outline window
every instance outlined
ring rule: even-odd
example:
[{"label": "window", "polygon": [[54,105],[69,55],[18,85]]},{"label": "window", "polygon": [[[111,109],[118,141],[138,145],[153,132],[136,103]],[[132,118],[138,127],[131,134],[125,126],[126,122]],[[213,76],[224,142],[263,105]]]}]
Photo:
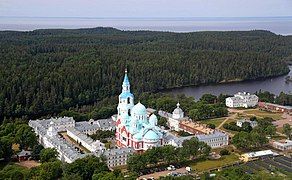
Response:
[{"label": "window", "polygon": [[128,109],[128,115],[131,116],[131,111],[132,110]]},{"label": "window", "polygon": [[127,100],[127,104],[130,104],[130,97],[128,97]]},{"label": "window", "polygon": [[124,142],[125,140],[126,142],[126,138],[125,137],[122,138]]}]

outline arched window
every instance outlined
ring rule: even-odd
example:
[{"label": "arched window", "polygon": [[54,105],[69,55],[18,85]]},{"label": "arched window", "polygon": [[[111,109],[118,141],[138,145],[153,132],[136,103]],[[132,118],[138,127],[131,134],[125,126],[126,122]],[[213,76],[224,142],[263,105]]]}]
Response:
[{"label": "arched window", "polygon": [[131,113],[129,108],[128,111],[128,115],[131,116]]},{"label": "arched window", "polygon": [[130,103],[130,97],[128,97],[127,102],[129,105]]}]

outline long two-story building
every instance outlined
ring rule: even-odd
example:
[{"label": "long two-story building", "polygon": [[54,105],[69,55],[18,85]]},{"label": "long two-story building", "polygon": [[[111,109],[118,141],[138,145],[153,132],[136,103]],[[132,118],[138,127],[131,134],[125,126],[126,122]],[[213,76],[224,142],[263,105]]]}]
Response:
[{"label": "long two-story building", "polygon": [[258,97],[256,95],[244,92],[239,92],[232,97],[230,97],[226,98],[226,106],[232,108],[244,107],[245,108],[253,107],[257,106],[259,98],[258,100]]}]

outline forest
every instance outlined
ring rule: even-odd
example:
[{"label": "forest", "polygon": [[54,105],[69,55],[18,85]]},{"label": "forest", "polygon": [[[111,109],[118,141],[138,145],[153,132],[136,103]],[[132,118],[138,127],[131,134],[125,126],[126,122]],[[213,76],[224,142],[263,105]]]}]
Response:
[{"label": "forest", "polygon": [[[144,92],[158,92],[165,89],[184,86],[254,79],[285,74],[289,71],[286,63],[292,56],[292,36],[285,36],[277,35],[267,31],[256,30],[252,31],[222,32],[202,32],[182,33],[139,31],[123,31],[112,28],[94,28],[90,29],[73,29],[69,30],[59,29],[29,31],[25,32],[5,31],[0,31],[0,119],[20,117],[26,119],[49,115],[55,115],[60,112],[85,105],[90,105],[111,99],[120,93],[121,85],[125,67],[128,70],[133,92],[137,94]],[[103,109],[108,112],[113,109]]]}]

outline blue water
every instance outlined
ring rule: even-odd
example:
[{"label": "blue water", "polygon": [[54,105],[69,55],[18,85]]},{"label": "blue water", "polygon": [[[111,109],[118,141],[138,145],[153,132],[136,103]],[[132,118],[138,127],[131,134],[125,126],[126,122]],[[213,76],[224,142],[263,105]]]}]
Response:
[{"label": "blue water", "polygon": [[259,80],[248,81],[223,84],[205,85],[199,86],[185,87],[168,90],[167,90],[163,92],[173,94],[175,95],[180,94],[184,94],[187,96],[192,96],[196,99],[198,100],[202,95],[208,93],[213,94],[218,96],[220,94],[227,94],[231,95],[241,91],[242,92],[248,92],[253,93],[257,92],[261,90],[264,91],[268,91],[276,95],[278,95],[282,92],[284,92],[288,94],[292,94],[292,82],[286,83],[286,79],[285,81],[286,76],[292,76],[292,66],[289,66],[290,71],[288,75],[287,75]]},{"label": "blue water", "polygon": [[0,30],[18,30],[23,31],[48,28],[85,28],[102,26],[105,27],[113,27],[124,30],[145,30],[166,31],[181,32],[204,31],[228,31],[235,30],[233,31],[242,30],[268,30],[280,35],[292,35],[292,17],[255,17],[233,18],[214,18],[210,17],[202,18],[79,18],[75,17],[69,18],[54,17],[56,18],[42,17],[33,18],[29,17],[0,17]]}]

